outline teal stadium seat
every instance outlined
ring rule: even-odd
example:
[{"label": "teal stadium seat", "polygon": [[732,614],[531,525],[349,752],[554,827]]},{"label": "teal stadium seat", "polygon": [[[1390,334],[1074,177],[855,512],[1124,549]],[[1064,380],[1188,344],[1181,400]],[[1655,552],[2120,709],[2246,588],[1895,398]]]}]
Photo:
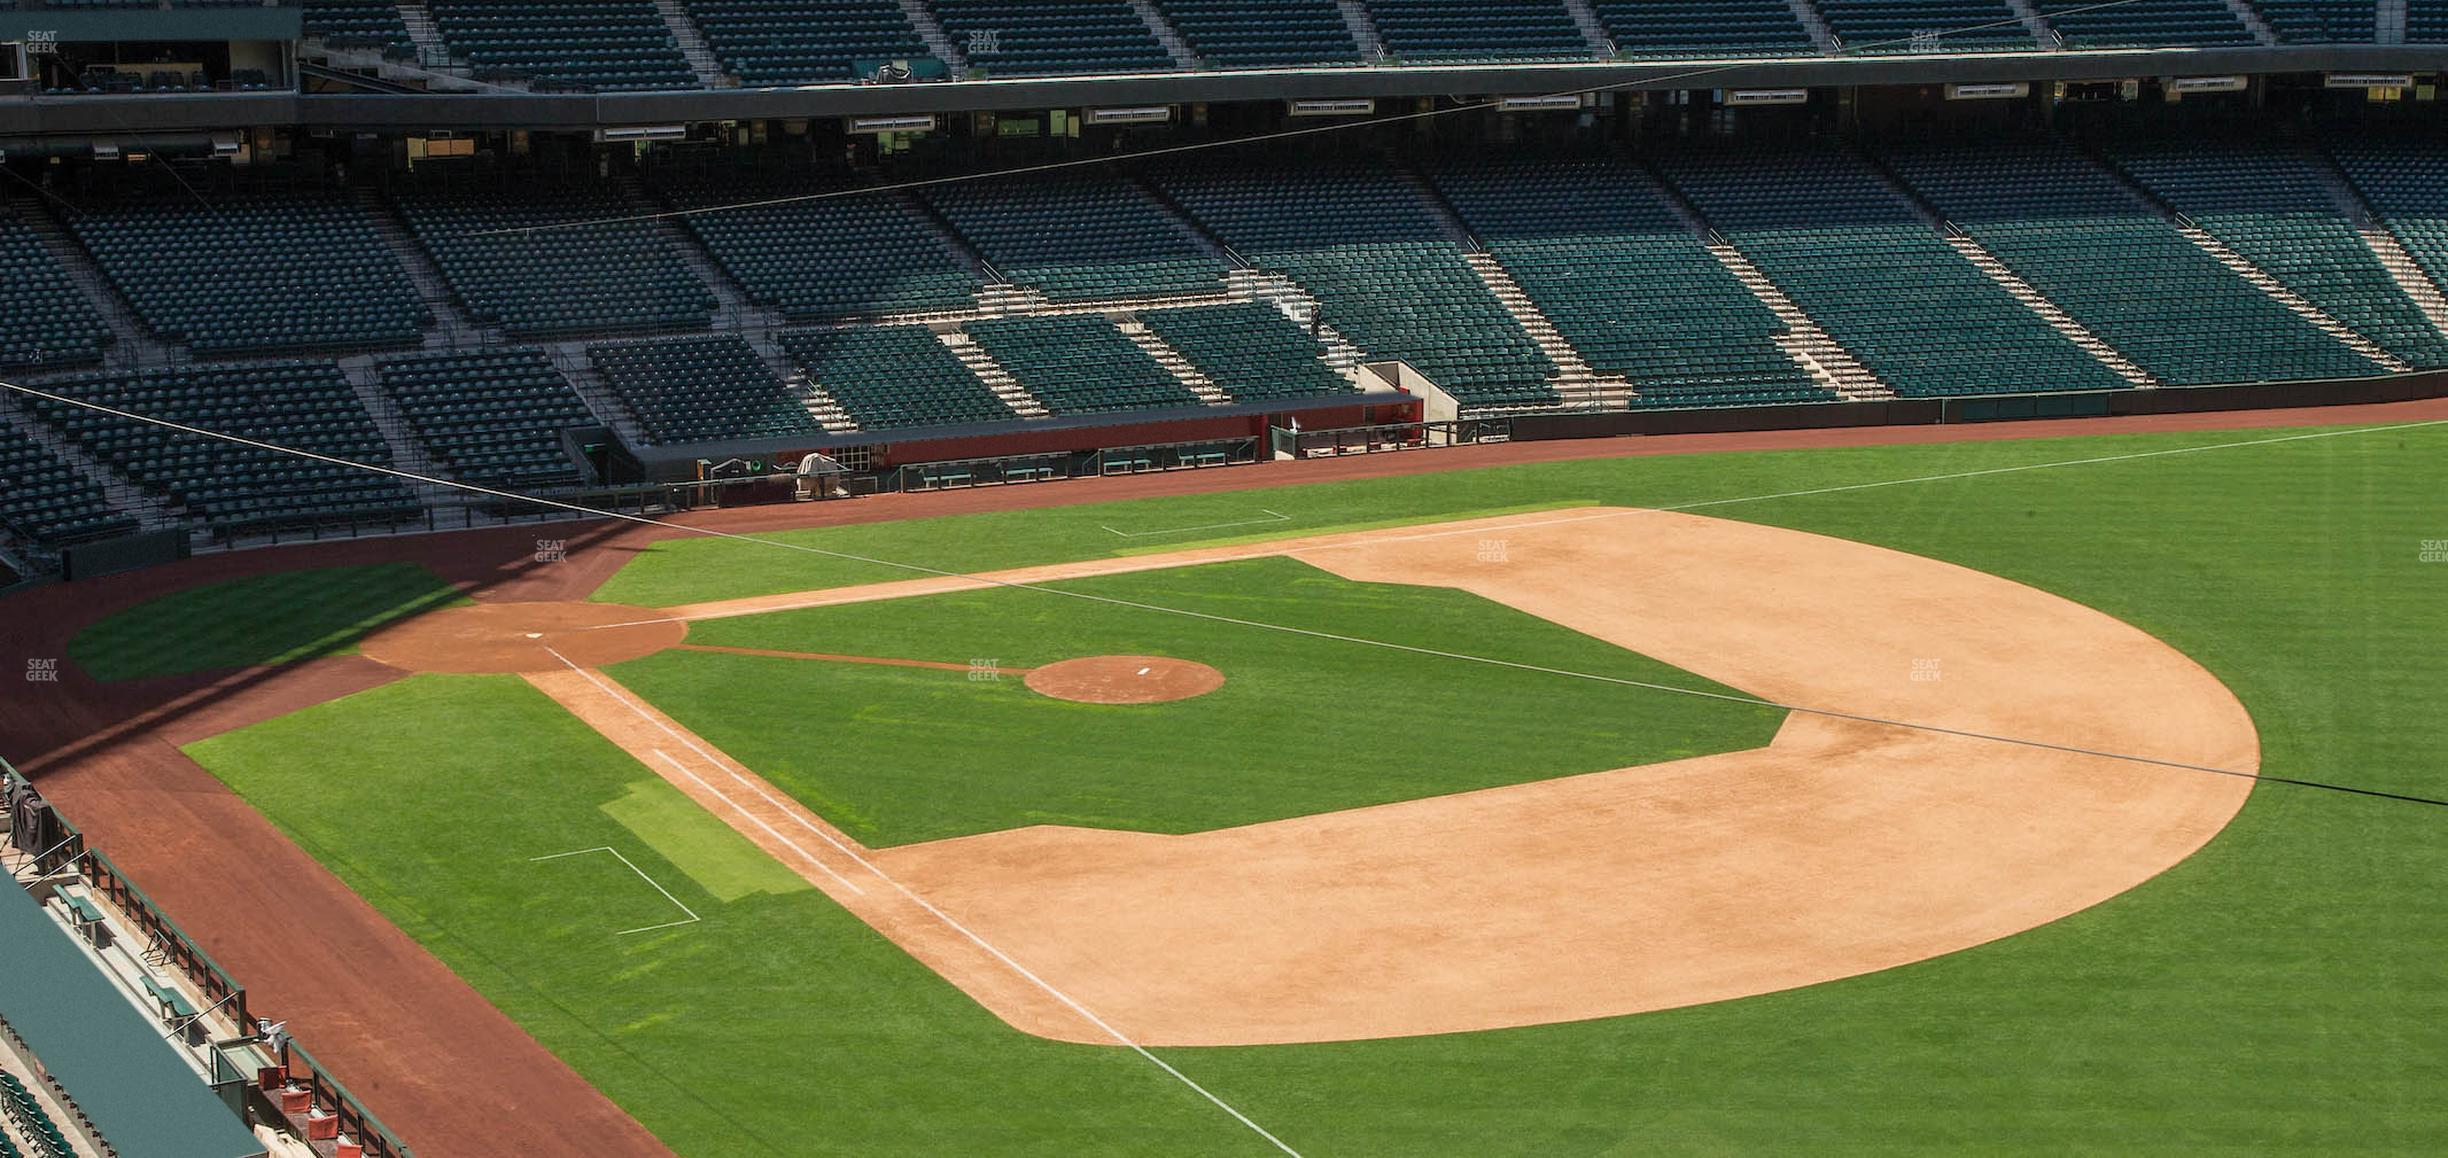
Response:
[{"label": "teal stadium seat", "polygon": [[931,187],[924,195],[961,235],[1009,280],[1039,289],[1056,301],[1106,300],[1173,294],[1222,292],[1225,263],[1193,242],[1158,204],[1125,179],[1107,173],[965,182]]},{"label": "teal stadium seat", "polygon": [[66,277],[32,228],[8,211],[0,210],[0,366],[17,369],[82,365],[96,362],[116,339],[92,305]]},{"label": "teal stadium seat", "polygon": [[1402,60],[1421,62],[1483,61],[1583,61],[1595,58],[1592,47],[1561,0],[1474,0],[1463,4],[1446,0],[1368,0],[1366,4],[1389,54]]},{"label": "teal stadium seat", "polygon": [[965,331],[1053,415],[1069,415],[1196,407],[1202,400],[1100,314],[991,319],[966,324]]},{"label": "teal stadium seat", "polygon": [[684,174],[658,170],[654,185],[673,207],[685,209],[750,202],[767,203],[688,216],[683,220],[720,264],[758,302],[795,321],[823,321],[912,312],[944,312],[974,308],[981,279],[893,194],[876,194],[791,201],[794,197],[854,188],[848,174],[820,169],[751,174],[727,173]]},{"label": "teal stadium seat", "polygon": [[928,58],[931,54],[897,0],[687,0],[686,9],[724,70],[749,87],[848,82],[859,78],[858,62]]},{"label": "teal stadium seat", "polygon": [[995,76],[1168,72],[1177,65],[1127,0],[929,0],[953,44],[964,52],[971,66]]},{"label": "teal stadium seat", "polygon": [[540,90],[595,91],[695,89],[697,81],[652,0],[533,0],[427,0],[435,26],[451,55],[468,63],[480,79],[523,81]]},{"label": "teal stadium seat", "polygon": [[1857,359],[1903,397],[2120,388],[2127,383],[2054,329],[1955,251],[1864,163],[1831,147],[1805,146],[1782,149],[1695,150],[1658,157],[1659,167],[1717,230]]},{"label": "teal stadium seat", "polygon": [[0,419],[0,524],[21,538],[49,548],[81,540],[127,533],[137,530],[137,520],[111,508],[95,485],[26,433]]},{"label": "teal stadium seat", "polygon": [[796,365],[850,414],[861,430],[1017,422],[1018,418],[927,326],[897,325],[786,333],[780,343]]},{"label": "teal stadium seat", "polygon": [[597,422],[544,352],[526,347],[473,352],[422,354],[384,360],[379,366],[380,381],[427,450],[452,477],[478,485],[525,492],[577,486],[583,479],[561,444],[560,432]]},{"label": "teal stadium seat", "polygon": [[598,372],[638,417],[651,441],[658,444],[819,435],[823,429],[745,341],[733,335],[590,346],[587,352]]},{"label": "teal stadium seat", "polygon": [[1139,311],[1137,317],[1160,339],[1184,356],[1237,403],[1328,397],[1357,393],[1357,388],[1324,363],[1325,346],[1274,306],[1260,301],[1225,305]]},{"label": "teal stadium seat", "polygon": [[[512,335],[537,336],[623,329],[699,327],[708,324],[717,303],[711,291],[687,268],[652,222],[631,220],[635,213],[613,190],[524,182],[513,190],[460,168],[451,180],[452,167],[427,166],[422,172],[437,176],[427,188],[398,191],[395,203],[446,279],[455,298],[480,322],[499,325]],[[540,229],[572,222],[586,223],[568,228]]]},{"label": "teal stadium seat", "polygon": [[1219,68],[1307,67],[1359,64],[1359,47],[1335,0],[1161,0],[1159,6],[1204,64]]}]

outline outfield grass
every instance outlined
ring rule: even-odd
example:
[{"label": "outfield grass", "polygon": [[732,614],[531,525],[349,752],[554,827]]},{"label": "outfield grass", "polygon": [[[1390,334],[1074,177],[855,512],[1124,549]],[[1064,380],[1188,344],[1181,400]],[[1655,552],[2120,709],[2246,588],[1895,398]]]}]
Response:
[{"label": "outfield grass", "polygon": [[[2448,889],[2448,809],[2265,784],[2209,848],[2155,880],[2092,909],[1997,943],[1865,977],[1694,1009],[1500,1032],[1314,1046],[1164,1051],[1168,1059],[1309,1155],[2014,1152],[2448,1152]],[[1261,1154],[1255,1136],[1127,1053],[1038,1042],[1009,1031],[811,892],[759,897],[729,907],[789,912],[747,938],[682,958],[705,943],[662,937],[598,968],[514,920],[494,920],[499,882],[450,877],[457,831],[338,776],[272,778],[230,763],[235,746],[199,754],[285,824],[328,824],[351,839],[337,867],[584,1071],[686,1154],[754,1153],[710,1122],[748,1101],[759,1138],[794,1125],[822,1131],[790,1152]],[[2237,690],[2261,730],[2269,773],[2448,797],[2448,564],[2420,562],[2423,543],[2448,537],[2448,428],[2434,427],[1778,498],[1705,511],[1857,539],[1970,565],[2060,593],[2132,622],[2187,651]],[[1191,525],[1236,502],[1347,520],[1558,499],[1670,505],[2243,441],[2263,431],[1587,462],[859,529],[865,545],[999,567],[1110,551],[1079,531],[1125,516]],[[453,743],[423,752],[471,775],[399,772],[488,842],[513,822],[560,844],[618,843],[598,807],[641,777],[579,737],[487,724],[469,704],[452,713]],[[251,765],[349,767],[329,756],[378,696],[422,694],[423,678],[329,706],[310,727],[283,720],[240,735]],[[733,563],[772,590],[817,586],[785,552],[695,547],[696,579],[654,553],[636,569],[679,599],[735,594]],[[719,1042],[728,1065],[713,1073],[683,1048]],[[379,737],[363,742],[370,764],[401,758]],[[535,766],[499,786],[493,769]]]},{"label": "outfield grass", "polygon": [[386,622],[465,601],[456,589],[419,564],[395,563],[268,574],[185,590],[131,607],[84,627],[67,647],[71,660],[92,677],[105,682],[280,663],[355,652],[358,640]]},{"label": "outfield grass", "polygon": [[[1050,699],[1027,689],[1016,674],[975,682],[968,673],[684,651],[665,652],[612,668],[617,679],[867,844],[902,844],[1051,822],[1178,834],[1763,746],[1785,717],[1781,710],[1687,696],[1624,697],[1615,686],[1183,617],[1011,588],[703,621],[692,626],[692,643],[1026,667],[1089,655],[1165,654],[1212,664],[1227,675],[1225,686],[1205,696],[1163,704],[1097,705]],[[1064,582],[1061,589],[1272,623],[1721,693],[1733,689],[1466,592],[1349,581],[1293,559],[1269,558]]]}]

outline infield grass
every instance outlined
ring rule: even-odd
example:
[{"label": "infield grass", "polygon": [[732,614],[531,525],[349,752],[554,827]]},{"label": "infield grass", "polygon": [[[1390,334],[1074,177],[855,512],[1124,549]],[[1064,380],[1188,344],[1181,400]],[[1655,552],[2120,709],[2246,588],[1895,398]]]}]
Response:
[{"label": "infield grass", "polygon": [[[1924,1153],[2448,1153],[2448,808],[2265,783],[2220,838],[2163,876],[2088,911],[1988,945],[1865,977],[1692,1009],[1498,1032],[1325,1045],[1165,1051],[1165,1057],[1309,1156]],[[474,731],[473,704],[425,702],[425,676],[203,746],[204,759],[682,1152],[1164,1154],[1268,1153],[1249,1131],[1126,1052],[1045,1043],[1012,1032],[812,892],[749,897],[680,936],[580,953],[582,934],[517,920],[519,877],[467,875],[473,847],[520,835],[519,846],[620,843],[625,832],[599,808],[640,778],[637,767],[516,713],[499,731]],[[1786,493],[1701,512],[1811,530],[1959,562],[2069,596],[2148,630],[2197,658],[2238,693],[2262,733],[2266,772],[2448,798],[2448,562],[2422,561],[2448,534],[2448,427],[2429,427],[1960,478],[1933,476],[2275,438],[2279,430],[1594,461],[807,533],[945,564],[1005,567],[1108,552],[1096,524],[1126,516],[1189,525],[1247,505],[1343,522],[1573,498],[1643,506]],[[764,548],[694,545],[647,554],[629,583],[659,587],[651,601],[718,597],[876,578]],[[452,713],[454,742],[414,751],[367,741],[365,786],[331,750],[371,715]],[[396,806],[408,782],[440,815]],[[511,778],[435,774],[440,759]],[[735,909],[754,935],[716,940]],[[1797,494],[1916,477],[1907,485]]]},{"label": "infield grass", "polygon": [[184,590],[124,610],[88,625],[69,641],[69,658],[95,679],[107,682],[290,662],[355,652],[358,641],[387,622],[466,601],[457,590],[419,564],[394,563],[267,574]]},{"label": "infield grass", "polygon": [[[613,667],[614,677],[870,846],[940,839],[1042,823],[1171,833],[1192,832],[1764,746],[1785,718],[1781,710],[1688,695],[1623,696],[1619,686],[1155,612],[1025,590],[997,589],[702,621],[691,626],[692,644],[993,664],[992,674],[673,650]],[[1729,695],[1733,689],[1463,591],[1348,581],[1296,560],[1276,557],[1059,582],[1060,590],[1323,632],[1356,632],[1391,642]],[[1051,699],[1027,689],[1018,670],[1078,656],[1143,654],[1182,657],[1217,666],[1228,682],[1205,696],[1161,704],[1099,705]]]}]

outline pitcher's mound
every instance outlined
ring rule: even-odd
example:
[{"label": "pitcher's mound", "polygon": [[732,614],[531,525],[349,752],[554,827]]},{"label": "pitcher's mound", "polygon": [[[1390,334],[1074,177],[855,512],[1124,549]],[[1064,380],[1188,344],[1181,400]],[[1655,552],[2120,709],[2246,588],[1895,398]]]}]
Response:
[{"label": "pitcher's mound", "polygon": [[1024,681],[1029,688],[1049,697],[1099,704],[1130,704],[1163,702],[1191,698],[1211,692],[1226,682],[1223,674],[1213,667],[1193,661],[1152,656],[1096,656],[1063,661],[1032,669]]},{"label": "pitcher's mound", "polygon": [[687,625],[656,609],[612,604],[569,602],[483,603],[434,611],[400,623],[364,638],[359,648],[366,657],[403,670],[454,673],[510,673],[564,670],[565,662],[591,667],[643,657],[683,641]]}]

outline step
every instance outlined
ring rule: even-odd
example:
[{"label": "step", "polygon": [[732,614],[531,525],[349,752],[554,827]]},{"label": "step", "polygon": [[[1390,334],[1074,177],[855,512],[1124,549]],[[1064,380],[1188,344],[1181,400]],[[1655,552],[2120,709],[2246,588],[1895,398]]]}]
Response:
[{"label": "step", "polygon": [[1130,0],[1131,6],[1155,38],[1182,70],[1197,70],[1203,67],[1203,63],[1196,52],[1170,20],[1151,0]]},{"label": "step", "polygon": [[2062,35],[2049,25],[2029,0],[2004,0],[2008,8],[2040,47],[2047,50],[2060,50],[2064,47]]},{"label": "step", "polygon": [[907,19],[918,32],[921,40],[935,57],[945,62],[956,76],[965,71],[969,64],[961,46],[954,44],[934,13],[924,0],[898,0],[899,6]]},{"label": "step", "polygon": [[1361,0],[1336,0],[1336,5],[1347,27],[1360,49],[1362,60],[1372,65],[1383,63],[1388,54],[1381,34],[1374,23],[1373,17]]},{"label": "step", "polygon": [[35,418],[24,397],[11,391],[0,391],[0,417],[35,443],[44,447],[90,484],[112,509],[136,517],[142,530],[159,530],[180,524],[181,520],[173,506],[163,499],[150,494],[68,438]]},{"label": "step", "polygon": [[1021,418],[1043,418],[1050,416],[1050,411],[1003,368],[971,337],[958,329],[937,330],[938,340],[954,353],[988,388]]},{"label": "step", "polygon": [[1587,0],[1564,0],[1564,6],[1589,45],[1594,56],[1600,60],[1613,60],[1618,56],[1617,47]]},{"label": "step", "polygon": [[2376,14],[2375,43],[2383,45],[2403,45],[2406,40],[2408,0],[2378,0]]},{"label": "step", "polygon": [[1322,359],[1333,370],[1347,380],[1357,381],[1360,366],[1371,359],[1339,331],[1317,319],[1316,300],[1284,274],[1248,269],[1231,271],[1226,279],[1234,294],[1246,300],[1264,301],[1272,305],[1288,319],[1308,329],[1326,349]]},{"label": "step", "polygon": [[1817,384],[1849,401],[1893,399],[1897,394],[1828,333],[1732,243],[1714,230],[1680,192],[1652,170],[1647,174],[1653,194],[1698,236],[1705,249],[1788,328],[1776,343]]},{"label": "step", "polygon": [[1558,368],[1557,377],[1549,384],[1570,401],[1586,405],[1627,402],[1634,392],[1631,384],[1620,375],[1603,375],[1594,370],[1571,345],[1491,253],[1471,252],[1462,255],[1495,297]]},{"label": "step", "polygon": [[1234,401],[1227,392],[1186,357],[1164,340],[1144,323],[1129,315],[1115,319],[1116,328],[1208,405],[1223,405]]},{"label": "step", "polygon": [[2249,0],[2224,0],[2225,4],[2254,37],[2257,44],[2264,47],[2277,47],[2281,43],[2274,30],[2259,13]]},{"label": "step", "polygon": [[2402,240],[2379,218],[2332,159],[2318,149],[2305,149],[2306,162],[2344,218],[2358,232],[2403,293],[2411,299],[2434,328],[2448,335],[2448,296],[2404,246]]},{"label": "step", "polygon": [[711,253],[682,217],[672,215],[648,192],[640,178],[626,174],[612,181],[628,211],[642,217],[649,217],[669,248],[714,295],[717,305],[715,328],[774,329],[785,322],[777,312],[752,300],[748,292]]},{"label": "step", "polygon": [[654,0],[657,11],[670,31],[673,40],[701,88],[710,89],[738,87],[738,82],[724,73],[719,62],[707,44],[682,0]]},{"label": "step", "polygon": [[1785,0],[1789,9],[1811,38],[1817,49],[1823,53],[1834,54],[1842,51],[1841,43],[1824,17],[1818,10],[1814,0]]},{"label": "step", "polygon": [[2136,387],[2155,388],[2161,383],[2079,322],[1951,222],[1875,157],[1860,152],[1856,158],[1895,196],[1935,230],[1952,249],[2070,341]]},{"label": "step", "polygon": [[2094,156],[2093,163],[2133,201],[2160,217],[2165,223],[2233,273],[2352,350],[2392,372],[2411,370],[2411,365],[2393,355],[2285,285],[2138,184],[2116,166]]},{"label": "step", "polygon": [[455,64],[432,16],[424,0],[397,0],[397,7],[411,39],[419,52],[419,62],[430,68],[448,67]]},{"label": "step", "polygon": [[1946,242],[1968,261],[2069,340],[2137,388],[2155,388],[2161,385],[2159,381],[2078,322],[1975,241],[1959,232],[1947,232]]},{"label": "step", "polygon": [[[391,466],[404,472],[434,478],[448,477],[424,446],[408,421],[381,385],[375,357],[371,355],[354,355],[339,359],[337,364],[387,445],[391,455]],[[408,483],[430,502],[434,496],[425,493],[429,488],[423,484]]]},{"label": "step", "polygon": [[31,202],[16,202],[19,217],[34,231],[52,262],[80,292],[110,328],[114,341],[104,352],[104,363],[107,368],[120,369],[163,365],[186,360],[183,352],[173,343],[151,331],[82,246],[43,208]]},{"label": "step", "polygon": [[995,283],[982,287],[978,294],[979,308],[982,313],[993,315],[1025,315],[1048,311],[1052,303],[1041,290],[1009,283]]},{"label": "step", "polygon": [[499,328],[478,323],[450,293],[446,279],[429,253],[376,190],[360,187],[352,193],[408,278],[436,323],[424,333],[424,346],[429,349],[482,347],[505,344],[506,338]]},{"label": "step", "polygon": [[642,424],[594,367],[586,353],[584,341],[543,342],[541,348],[596,419],[612,430],[631,446],[647,445]]}]

